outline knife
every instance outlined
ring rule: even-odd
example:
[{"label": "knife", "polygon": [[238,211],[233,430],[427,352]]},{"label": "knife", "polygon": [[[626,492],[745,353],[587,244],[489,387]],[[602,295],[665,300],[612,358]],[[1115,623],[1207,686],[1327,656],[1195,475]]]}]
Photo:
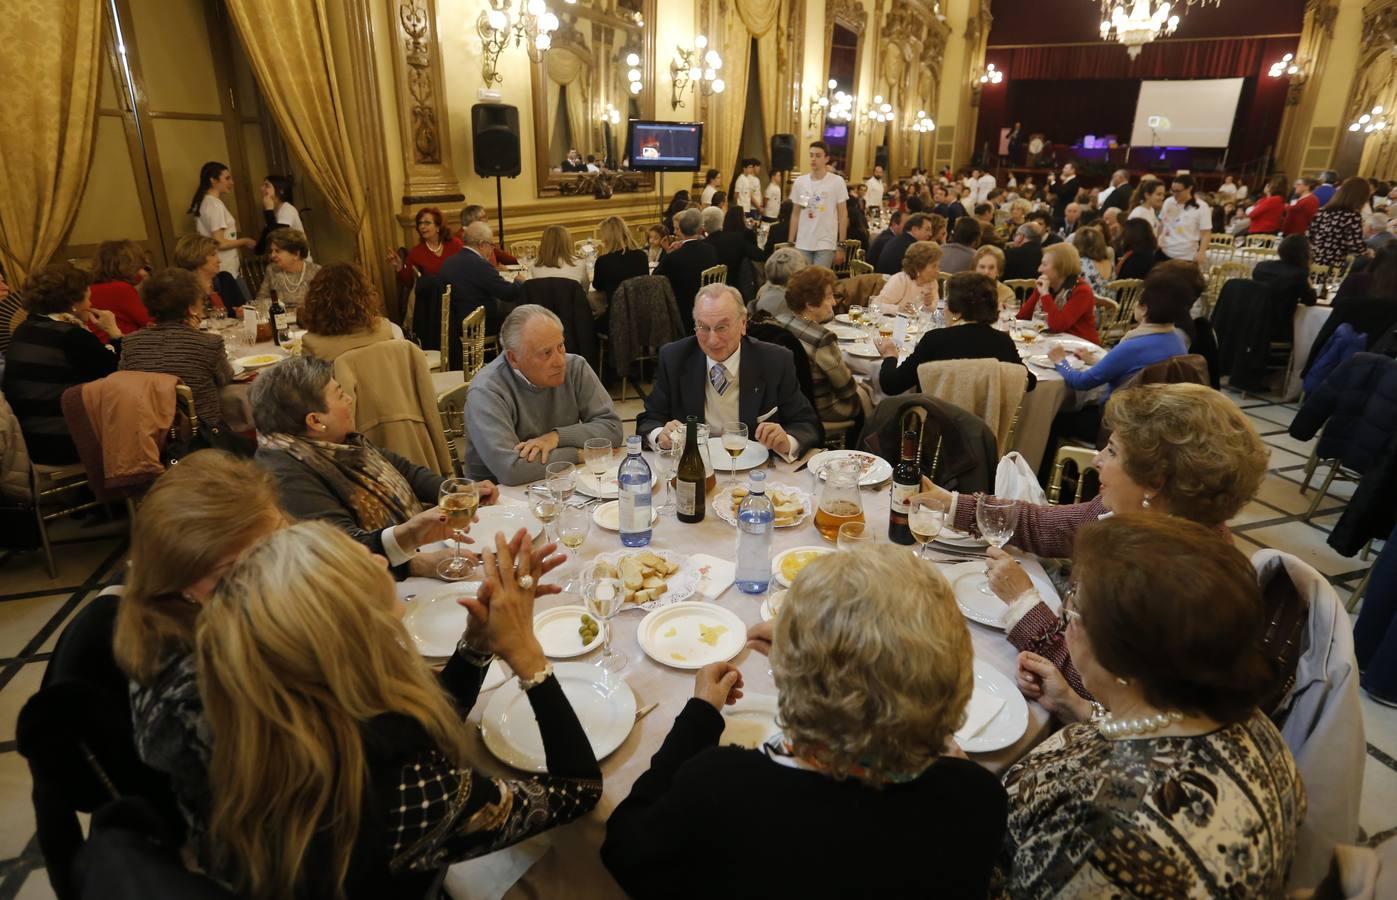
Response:
[{"label": "knife", "polygon": [[651,712],[659,705],[657,701],[649,705],[642,708],[635,714],[635,722],[639,722],[643,718]]}]

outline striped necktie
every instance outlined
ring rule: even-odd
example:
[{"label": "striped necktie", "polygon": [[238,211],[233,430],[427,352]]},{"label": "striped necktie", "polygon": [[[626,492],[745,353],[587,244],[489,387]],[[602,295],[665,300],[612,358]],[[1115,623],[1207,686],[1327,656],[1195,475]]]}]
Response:
[{"label": "striped necktie", "polygon": [[722,396],[730,383],[725,367],[720,364],[714,364],[710,371],[710,382],[719,396]]}]

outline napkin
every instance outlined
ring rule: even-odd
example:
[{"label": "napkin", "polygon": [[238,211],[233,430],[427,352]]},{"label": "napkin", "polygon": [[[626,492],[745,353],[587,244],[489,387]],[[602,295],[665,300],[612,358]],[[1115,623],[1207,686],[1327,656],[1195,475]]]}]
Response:
[{"label": "napkin", "polygon": [[956,733],[956,738],[961,741],[966,741],[974,738],[992,721],[1005,704],[1004,700],[991,694],[977,690],[973,692],[967,708],[966,722]]},{"label": "napkin", "polygon": [[710,601],[715,599],[734,583],[736,571],[736,563],[705,554],[695,554],[690,558],[700,573],[698,581],[694,584],[694,591]]}]

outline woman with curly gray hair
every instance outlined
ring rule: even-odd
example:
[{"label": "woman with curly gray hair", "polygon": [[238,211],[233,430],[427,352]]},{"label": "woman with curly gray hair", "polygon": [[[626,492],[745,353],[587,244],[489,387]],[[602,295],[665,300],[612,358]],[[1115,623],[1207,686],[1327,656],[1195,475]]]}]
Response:
[{"label": "woman with curly gray hair", "polygon": [[628,894],[634,897],[800,896],[852,897],[987,896],[996,843],[1005,834],[1006,792],[986,769],[956,756],[951,734],[962,724],[972,689],[972,652],[969,634],[946,580],[932,567],[889,545],[832,554],[814,560],[796,577],[775,621],[770,651],[783,731],[755,750],[718,746],[725,721],[719,710],[742,695],[742,677],[731,664],[716,664],[699,671],[694,694],[651,764],[610,818],[601,858]]}]

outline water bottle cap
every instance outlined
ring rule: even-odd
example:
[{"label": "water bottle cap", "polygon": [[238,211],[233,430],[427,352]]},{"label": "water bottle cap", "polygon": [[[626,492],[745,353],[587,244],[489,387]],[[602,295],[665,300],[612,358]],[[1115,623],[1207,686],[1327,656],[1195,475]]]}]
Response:
[{"label": "water bottle cap", "polygon": [[632,435],[627,438],[627,449],[628,453],[635,454],[641,452],[641,437],[637,435]]},{"label": "water bottle cap", "polygon": [[749,490],[754,493],[760,493],[764,492],[765,483],[766,477],[765,473],[759,470],[754,470],[749,473]]}]

